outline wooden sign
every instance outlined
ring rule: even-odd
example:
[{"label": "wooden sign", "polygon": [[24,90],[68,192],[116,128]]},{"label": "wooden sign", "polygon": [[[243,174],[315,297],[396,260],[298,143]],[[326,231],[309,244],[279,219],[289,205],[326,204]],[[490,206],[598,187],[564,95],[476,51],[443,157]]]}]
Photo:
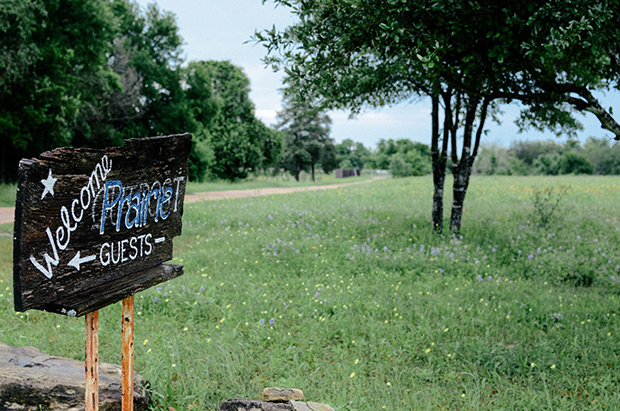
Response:
[{"label": "wooden sign", "polygon": [[181,234],[183,207],[191,142],[191,134],[127,140],[124,146],[99,150],[93,149],[61,148],[41,154],[38,159],[25,159],[20,162],[15,219],[14,256],[14,294],[16,311],[38,309],[73,316],[89,313],[159,283],[181,275],[183,266],[161,265],[172,258],[173,237]]}]

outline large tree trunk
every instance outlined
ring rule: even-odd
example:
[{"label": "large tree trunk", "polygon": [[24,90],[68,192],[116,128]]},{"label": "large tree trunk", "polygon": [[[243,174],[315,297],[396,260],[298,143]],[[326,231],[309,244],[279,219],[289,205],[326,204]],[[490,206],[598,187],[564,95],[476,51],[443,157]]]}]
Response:
[{"label": "large tree trunk", "polygon": [[439,96],[432,96],[432,125],[431,148],[432,169],[434,186],[432,210],[432,218],[433,230],[437,232],[441,232],[443,228],[443,200],[445,176],[445,168],[446,162],[442,161],[442,157],[439,151],[439,119],[438,115],[439,107]]},{"label": "large tree trunk", "polygon": [[439,145],[440,136],[439,125],[439,95],[432,96],[432,125],[431,148],[432,169],[434,186],[432,212],[432,224],[434,232],[441,232],[443,229],[443,219],[444,209],[443,205],[444,187],[446,174],[448,139],[449,135],[448,133],[452,115],[450,101],[452,92],[448,91],[443,96],[445,103],[445,109],[444,128],[442,146]]},{"label": "large tree trunk", "polygon": [[464,207],[464,203],[473,167],[474,157],[468,157],[467,161],[461,160],[458,165],[459,166],[453,168],[453,175],[454,179],[453,190],[453,196],[452,209],[450,223],[450,230],[454,232],[459,232],[461,228],[462,216]]},{"label": "large tree trunk", "polygon": [[313,183],[315,180],[315,165],[316,164],[312,163],[311,168],[311,176]]},{"label": "large tree trunk", "polygon": [[[472,137],[475,119],[480,99],[477,97],[470,97],[467,102],[463,141],[463,146],[460,161],[452,166],[454,180],[453,189],[453,199],[450,226],[450,230],[454,232],[460,231],[464,207],[464,203],[474,163],[479,147],[481,136],[488,110],[490,99],[485,98],[482,102],[481,111],[479,115],[479,122],[475,138],[474,146],[472,150]],[[456,151],[456,147],[453,138],[453,151]]]}]

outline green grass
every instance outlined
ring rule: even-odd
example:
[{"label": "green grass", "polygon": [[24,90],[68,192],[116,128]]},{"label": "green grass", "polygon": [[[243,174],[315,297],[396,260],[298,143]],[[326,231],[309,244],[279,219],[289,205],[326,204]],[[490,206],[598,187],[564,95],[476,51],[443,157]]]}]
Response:
[{"label": "green grass", "polygon": [[2,183],[0,186],[0,207],[12,207],[15,205],[16,197],[16,184],[12,184]]},{"label": "green grass", "polygon": [[316,181],[312,181],[310,175],[304,172],[301,173],[299,182],[288,174],[281,174],[277,176],[251,176],[244,180],[234,182],[230,182],[222,180],[218,181],[211,181],[200,183],[190,182],[187,187],[187,193],[193,194],[204,192],[255,189],[270,188],[280,188],[303,187],[320,185],[345,184],[369,180],[375,176],[374,172],[370,171],[359,177],[351,177],[344,179],[336,179],[335,173],[329,174],[317,173],[315,177]]},{"label": "green grass", "polygon": [[[266,385],[302,388],[308,401],[326,402],[339,410],[583,410],[620,409],[620,288],[619,279],[620,181],[615,177],[473,177],[466,202],[462,235],[432,235],[429,221],[433,180],[428,177],[386,180],[334,190],[187,204],[182,236],[175,240],[175,262],[185,265],[184,276],[136,295],[136,369],[151,382],[154,397],[162,409],[216,409],[222,401],[234,397],[258,398]],[[15,314],[12,306],[11,237],[0,237],[0,341],[15,345],[33,345],[49,353],[83,359],[84,321],[36,311]],[[100,361],[120,363],[120,304],[100,310]],[[552,220],[542,228],[532,202],[536,187],[569,185]]]}]

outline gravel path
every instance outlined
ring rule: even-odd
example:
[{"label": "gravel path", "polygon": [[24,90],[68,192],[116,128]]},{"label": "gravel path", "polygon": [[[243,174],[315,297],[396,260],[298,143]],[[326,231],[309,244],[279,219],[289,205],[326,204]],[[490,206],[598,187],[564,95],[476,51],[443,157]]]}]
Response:
[{"label": "gravel path", "polygon": [[[248,197],[290,193],[302,191],[313,191],[317,190],[334,189],[359,184],[363,184],[378,180],[385,177],[377,177],[368,180],[352,183],[346,183],[318,186],[298,187],[276,188],[251,189],[245,190],[236,190],[212,192],[208,192],[186,195],[185,200],[186,203],[192,203],[200,201],[207,201],[230,198],[243,198]],[[0,224],[9,223],[14,221],[14,207],[0,207]]]}]

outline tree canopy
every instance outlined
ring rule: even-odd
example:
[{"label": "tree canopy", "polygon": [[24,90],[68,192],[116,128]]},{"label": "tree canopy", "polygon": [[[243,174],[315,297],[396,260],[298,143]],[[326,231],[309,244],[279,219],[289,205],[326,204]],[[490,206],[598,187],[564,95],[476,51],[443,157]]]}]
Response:
[{"label": "tree canopy", "polygon": [[277,128],[284,133],[284,147],[282,159],[282,164],[287,171],[289,171],[298,182],[301,171],[310,171],[312,180],[315,181],[315,170],[319,163],[327,174],[337,167],[336,149],[330,136],[331,120],[325,113],[312,105],[309,100],[298,97],[288,89],[284,94],[284,108],[278,115],[279,120]]},{"label": "tree canopy", "polygon": [[183,67],[183,43],[174,14],[160,10],[154,3],[143,9],[130,0],[3,0],[0,9],[0,60],[4,68],[0,74],[0,181],[15,179],[18,160],[61,145],[101,147],[121,144],[127,138],[190,132],[194,134],[189,173],[191,179],[201,179],[207,175],[229,179],[244,178],[248,172],[274,166],[278,162],[282,137],[253,116],[254,107],[249,98],[249,80],[241,69],[227,62],[191,62]]}]

